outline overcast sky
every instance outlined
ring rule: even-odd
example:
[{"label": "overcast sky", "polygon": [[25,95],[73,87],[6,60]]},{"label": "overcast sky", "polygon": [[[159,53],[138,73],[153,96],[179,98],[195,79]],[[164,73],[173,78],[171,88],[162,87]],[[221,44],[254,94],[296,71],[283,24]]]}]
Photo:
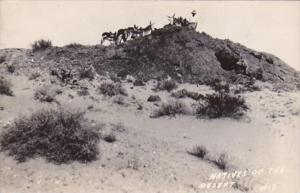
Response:
[{"label": "overcast sky", "polygon": [[194,8],[197,12],[198,31],[204,31],[214,37],[223,39],[227,38],[240,43],[250,48],[271,53],[276,55],[298,70],[300,70],[300,61],[299,57],[300,49],[299,27],[300,23],[300,1],[261,1],[244,1],[240,2],[236,1],[153,1],[98,1],[92,0],[88,1],[78,0],[53,1],[5,0],[0,0],[0,48],[8,48],[13,47],[24,48],[28,48],[33,41],[43,38],[52,40],[53,44],[60,46],[73,42],[84,44],[98,44],[100,41],[101,33],[105,31],[115,31],[120,28],[132,26],[136,24],[140,26],[147,26],[150,20],[155,23],[156,28],[168,23],[167,16],[174,13],[178,16],[190,17],[190,13]]}]

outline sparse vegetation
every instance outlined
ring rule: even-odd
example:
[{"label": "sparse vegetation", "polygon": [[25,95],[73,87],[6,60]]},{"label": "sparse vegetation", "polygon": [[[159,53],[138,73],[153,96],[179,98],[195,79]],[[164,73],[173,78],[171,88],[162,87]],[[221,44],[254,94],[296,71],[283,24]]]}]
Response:
[{"label": "sparse vegetation", "polygon": [[89,95],[89,92],[87,88],[81,88],[81,89],[77,91],[77,94],[80,96],[85,96]]},{"label": "sparse vegetation", "polygon": [[63,65],[61,66],[55,66],[50,69],[50,74],[57,77],[61,82],[66,83],[74,83],[75,78],[75,74],[73,70],[73,67],[69,65]]},{"label": "sparse vegetation", "polygon": [[122,95],[127,96],[127,94],[125,90],[120,83],[102,83],[98,88],[99,93],[105,95],[105,96],[109,96]]},{"label": "sparse vegetation", "polygon": [[68,48],[81,48],[84,46],[78,43],[71,43],[65,46]]},{"label": "sparse vegetation", "polygon": [[48,48],[52,47],[52,42],[49,40],[40,39],[40,40],[34,42],[31,46],[33,52],[42,51],[47,49]]},{"label": "sparse vegetation", "polygon": [[165,90],[169,92],[177,88],[178,87],[176,81],[171,79],[169,80],[167,80],[159,81],[155,87],[154,90]]},{"label": "sparse vegetation", "polygon": [[216,92],[229,93],[230,91],[230,86],[227,82],[217,79],[213,81],[209,84],[211,88],[213,88]]},{"label": "sparse vegetation", "polygon": [[141,80],[135,80],[133,83],[134,86],[145,86],[145,83]]},{"label": "sparse vegetation", "polygon": [[3,77],[0,77],[0,94],[2,95],[13,96],[13,91],[11,90],[11,86],[12,86],[10,82]]},{"label": "sparse vegetation", "polygon": [[32,72],[29,77],[29,80],[35,80],[42,75],[38,72]]},{"label": "sparse vegetation", "polygon": [[13,64],[7,64],[6,67],[7,67],[7,71],[10,73],[14,73],[16,69],[15,65]]},{"label": "sparse vegetation", "polygon": [[125,132],[126,130],[126,128],[123,123],[120,122],[116,124],[115,123],[111,124],[111,130],[115,132]]},{"label": "sparse vegetation", "polygon": [[179,114],[184,115],[184,114],[188,114],[188,112],[185,104],[180,101],[177,100],[175,101],[172,100],[167,103],[163,103],[159,108],[158,110],[153,113],[150,117],[153,118],[155,118],[163,116],[175,116]]},{"label": "sparse vegetation", "polygon": [[208,151],[205,146],[201,145],[200,146],[196,145],[191,151],[187,151],[187,153],[196,157],[200,158],[200,159],[205,161],[218,167],[219,169],[224,171],[228,169],[229,166],[228,161],[228,157],[226,153],[221,153],[216,159],[209,156]]},{"label": "sparse vegetation", "polygon": [[188,153],[199,158],[203,159],[207,156],[208,152],[208,151],[205,146],[201,145],[202,146],[196,146],[190,151],[188,151]]},{"label": "sparse vegetation", "polygon": [[127,106],[128,104],[126,102],[124,97],[120,95],[118,95],[114,97],[113,102],[113,103],[117,104],[121,106]]},{"label": "sparse vegetation", "polygon": [[204,103],[200,103],[197,109],[196,110],[196,114],[200,119],[200,117],[213,118],[219,118],[224,117],[233,118],[237,119],[243,116],[245,111],[248,110],[248,106],[245,104],[245,100],[239,96],[234,96],[229,94],[223,93],[219,93],[215,94],[210,94],[206,95],[204,99]]},{"label": "sparse vegetation", "polygon": [[32,114],[30,117],[22,117],[16,120],[10,127],[10,128],[3,133],[0,138],[1,150],[4,151],[8,151],[9,155],[14,157],[17,161],[22,162],[30,158],[38,157],[42,157],[49,161],[57,164],[68,163],[72,161],[77,161],[85,163],[95,160],[99,152],[97,146],[99,139],[99,133],[92,128],[84,118],[83,113],[59,109],[61,110],[41,110]]},{"label": "sparse vegetation", "polygon": [[213,163],[220,169],[224,171],[228,169],[228,158],[226,153],[222,153],[217,159],[212,161],[212,163]]},{"label": "sparse vegetation", "polygon": [[89,66],[82,66],[79,71],[79,75],[80,79],[86,79],[84,78],[91,80],[93,80],[95,76],[95,71],[92,65],[87,65]]},{"label": "sparse vegetation", "polygon": [[201,94],[196,92],[187,91],[186,89],[182,89],[176,92],[173,92],[171,95],[172,97],[180,99],[181,98],[186,98],[186,97],[190,98],[194,100],[199,100],[204,98],[205,97]]},{"label": "sparse vegetation", "polygon": [[34,95],[34,99],[37,100],[39,100],[41,102],[52,102],[56,101],[55,99],[56,95],[61,94],[62,91],[59,89],[52,87],[48,86],[44,86],[39,88],[35,91]]},{"label": "sparse vegetation", "polygon": [[0,55],[0,64],[6,61],[6,56],[4,55]]}]

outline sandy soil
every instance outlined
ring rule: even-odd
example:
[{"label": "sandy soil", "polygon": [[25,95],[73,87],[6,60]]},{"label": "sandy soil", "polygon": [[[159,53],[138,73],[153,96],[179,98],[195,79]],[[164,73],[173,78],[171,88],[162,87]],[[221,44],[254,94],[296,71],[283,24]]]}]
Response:
[{"label": "sandy soil", "polygon": [[[287,192],[294,193],[299,192],[299,135],[300,97],[299,92],[274,92],[267,89],[255,92],[243,94],[250,109],[245,118],[239,121],[230,119],[208,120],[197,119],[191,115],[171,117],[162,117],[154,119],[148,116],[158,107],[154,103],[146,102],[149,94],[158,94],[162,98],[162,102],[170,100],[170,93],[164,91],[156,92],[150,90],[155,83],[151,81],[145,86],[133,87],[131,83],[126,82],[122,83],[129,95],[123,98],[126,104],[120,105],[114,103],[114,98],[105,97],[96,93],[96,88],[103,80],[97,79],[90,83],[82,81],[79,83],[89,88],[90,95],[86,96],[78,96],[77,91],[68,87],[61,87],[63,93],[55,97],[61,106],[86,111],[86,116],[93,124],[102,126],[102,133],[108,133],[113,132],[117,138],[116,143],[99,142],[101,153],[98,160],[89,164],[74,163],[67,165],[56,165],[49,163],[42,159],[34,159],[19,164],[4,152],[0,152],[0,193],[30,193],[34,192],[49,193],[96,193],[109,192],[114,193],[123,192],[134,193],[147,192],[151,193],[192,192],[241,192],[244,187],[248,187],[250,192]],[[42,103],[33,99],[34,91],[41,86],[49,83],[47,79],[28,80],[28,77],[20,75],[5,75],[13,84],[14,97],[0,95],[0,106],[5,108],[0,111],[0,133],[6,129],[8,124],[15,118],[21,115],[28,115],[38,109],[58,106],[57,103]],[[248,171],[248,176],[235,179],[208,180],[211,174],[223,172],[214,165],[186,153],[197,145],[202,145],[206,146],[211,157],[215,157],[225,152],[228,157],[229,172],[240,171]],[[226,187],[202,189],[204,182],[225,182],[234,181],[239,183],[241,188],[232,188]],[[214,92],[208,87],[185,84],[181,84],[178,89],[182,88],[203,93],[209,93]],[[181,99],[187,104],[196,103],[190,99]],[[142,110],[137,109],[139,104],[143,106]],[[59,88],[61,86],[51,85]]]}]

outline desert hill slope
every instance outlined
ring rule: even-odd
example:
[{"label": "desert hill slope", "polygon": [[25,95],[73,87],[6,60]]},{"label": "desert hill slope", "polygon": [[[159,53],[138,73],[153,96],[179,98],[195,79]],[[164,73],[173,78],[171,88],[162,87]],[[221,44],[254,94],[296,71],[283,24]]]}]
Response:
[{"label": "desert hill slope", "polygon": [[9,49],[0,51],[0,54],[6,56],[6,61],[10,61],[12,64],[21,61],[25,64],[25,68],[29,66],[44,66],[52,68],[56,67],[71,71],[75,74],[84,67],[88,67],[93,66],[97,73],[101,75],[111,73],[121,77],[128,75],[144,80],[165,78],[169,76],[177,81],[201,84],[213,82],[217,79],[224,80],[231,83],[243,83],[247,80],[254,79],[272,83],[276,83],[299,87],[300,79],[299,73],[277,57],[267,53],[258,52],[250,49],[240,44],[227,40],[216,39],[203,32],[201,33],[181,27],[177,27],[172,25],[167,25],[163,28],[157,29],[150,35],[132,40],[117,46],[103,46],[99,45],[93,46],[83,46],[79,44],[72,44],[62,47],[53,47],[49,48],[44,51],[32,52],[29,50],[19,50],[12,54],[13,50]]},{"label": "desert hill slope", "polygon": [[[257,52],[239,44],[234,43],[229,40],[223,40],[215,39],[204,33],[199,33],[193,30],[171,26],[157,30],[149,37],[130,42],[124,46],[125,57],[129,58],[125,65],[124,70],[130,66],[128,73],[134,70],[137,72],[143,71],[147,74],[153,74],[159,76],[159,72],[165,75],[166,74],[176,79],[183,79],[184,81],[201,83],[213,81],[216,78],[222,79],[235,82],[239,75],[249,77],[253,77],[259,80],[275,83],[284,82],[299,82],[299,75],[291,68],[278,58],[269,54]],[[246,72],[238,62],[244,62],[248,67]]]}]

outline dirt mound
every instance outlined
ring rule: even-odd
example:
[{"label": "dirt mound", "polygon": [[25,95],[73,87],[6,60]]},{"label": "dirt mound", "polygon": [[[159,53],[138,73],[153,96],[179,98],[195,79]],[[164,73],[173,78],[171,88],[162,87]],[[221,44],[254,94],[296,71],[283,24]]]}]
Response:
[{"label": "dirt mound", "polygon": [[116,54],[102,63],[102,65],[95,66],[99,71],[103,70],[107,65],[118,70],[118,74],[122,76],[129,74],[142,77],[146,79],[151,78],[157,78],[169,76],[177,80],[181,80],[184,82],[205,83],[213,81],[216,79],[223,79],[230,82],[234,82],[240,79],[252,78],[273,83],[278,83],[282,82],[291,83],[299,82],[299,74],[293,69],[278,58],[269,54],[257,52],[229,40],[223,40],[215,39],[204,33],[199,33],[195,31],[184,28],[172,26],[167,26],[153,32],[150,36],[127,42],[126,44],[116,49]]},{"label": "dirt mound", "polygon": [[80,71],[83,67],[90,70],[89,66],[93,67],[97,73],[103,75],[109,73],[114,74],[120,77],[126,77],[126,75],[131,75],[141,80],[145,81],[151,79],[162,79],[169,76],[174,79],[180,82],[187,82],[201,84],[205,84],[213,82],[217,79],[226,81],[232,83],[242,83],[254,79],[274,83],[287,84],[300,87],[300,74],[277,57],[270,54],[254,51],[244,46],[229,40],[222,40],[213,38],[204,32],[200,33],[186,28],[167,25],[164,27],[153,31],[151,35],[138,38],[117,46],[76,46],[54,47],[49,48],[44,51],[33,53],[27,50],[24,60],[34,66],[43,65],[49,67],[52,72],[62,68],[66,69],[71,72],[64,72],[64,74],[81,74],[75,71]]}]

